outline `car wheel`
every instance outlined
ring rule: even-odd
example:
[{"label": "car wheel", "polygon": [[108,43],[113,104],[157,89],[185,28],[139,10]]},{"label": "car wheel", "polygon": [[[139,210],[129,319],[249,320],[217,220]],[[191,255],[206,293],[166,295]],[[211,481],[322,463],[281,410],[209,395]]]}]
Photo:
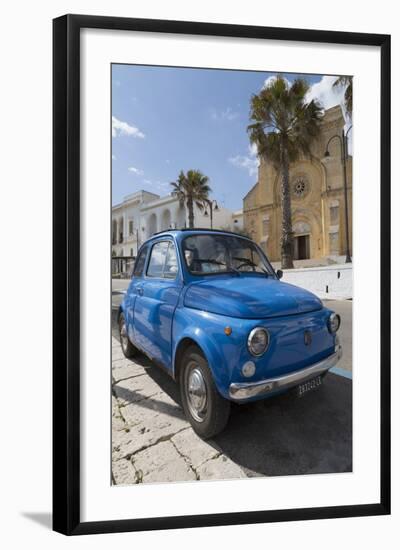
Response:
[{"label": "car wheel", "polygon": [[122,312],[119,317],[119,329],[120,341],[122,350],[125,357],[129,358],[133,356],[137,353],[137,348],[130,342],[127,329],[125,317]]},{"label": "car wheel", "polygon": [[210,370],[207,361],[201,351],[198,347],[192,346],[185,353],[182,360],[180,371],[180,387],[182,404],[186,415],[190,422],[195,432],[200,436],[205,439],[215,436],[225,428],[230,414],[230,402],[222,397],[217,390]]}]

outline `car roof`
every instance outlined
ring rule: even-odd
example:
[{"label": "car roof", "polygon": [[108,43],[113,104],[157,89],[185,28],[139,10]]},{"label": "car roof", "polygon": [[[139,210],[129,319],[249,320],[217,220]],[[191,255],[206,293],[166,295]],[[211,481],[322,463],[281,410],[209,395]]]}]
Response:
[{"label": "car roof", "polygon": [[181,234],[194,233],[194,234],[199,233],[210,234],[226,234],[244,238],[248,240],[252,240],[247,237],[243,235],[227,230],[223,230],[207,228],[183,228],[179,229],[169,229],[157,232],[152,235],[148,240],[149,240],[165,235],[177,236]]}]

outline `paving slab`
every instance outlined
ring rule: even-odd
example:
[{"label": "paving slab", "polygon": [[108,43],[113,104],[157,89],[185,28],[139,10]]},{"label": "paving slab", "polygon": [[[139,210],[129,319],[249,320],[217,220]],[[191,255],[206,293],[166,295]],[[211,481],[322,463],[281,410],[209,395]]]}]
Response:
[{"label": "paving slab", "polygon": [[135,469],[130,461],[125,459],[121,459],[121,460],[113,462],[112,465],[113,483],[119,485],[129,485],[133,484],[137,482],[136,473]]},{"label": "paving slab", "polygon": [[201,465],[196,470],[200,480],[206,479],[207,480],[216,480],[239,479],[246,478],[247,476],[240,467],[227,457],[225,455],[221,455],[216,458],[209,460]]},{"label": "paving slab", "polygon": [[165,482],[192,481],[196,480],[196,476],[193,470],[184,458],[178,452],[173,444],[169,441],[165,441],[140,452],[133,456],[131,460],[136,473],[137,478],[142,482]]},{"label": "paving slab", "polygon": [[146,366],[127,360],[116,363],[120,363],[117,367],[113,363],[112,373],[113,383],[117,383],[122,380],[136,376],[139,376],[146,373],[147,368],[148,369],[152,367],[150,365]]},{"label": "paving slab", "polygon": [[112,346],[112,361],[114,362],[118,360],[126,359],[122,351],[121,346]]},{"label": "paving slab", "polygon": [[203,440],[195,433],[191,427],[190,427],[172,436],[171,441],[175,446],[180,454],[188,458],[192,464],[193,468],[197,470],[199,466],[208,460],[215,458],[221,454],[220,449],[214,447],[209,443]]},{"label": "paving slab", "polygon": [[123,406],[138,402],[160,393],[162,391],[157,383],[156,383],[148,376],[144,373],[141,375],[136,377],[125,379],[113,385],[113,389],[114,393],[118,399],[120,406]]},{"label": "paving slab", "polygon": [[187,428],[188,424],[181,408],[167,395],[163,393],[159,393],[152,397],[121,408],[120,412],[124,420],[124,426],[122,430],[113,433],[113,459],[118,459],[125,456],[130,456],[142,449],[169,438],[173,436],[183,429]]}]

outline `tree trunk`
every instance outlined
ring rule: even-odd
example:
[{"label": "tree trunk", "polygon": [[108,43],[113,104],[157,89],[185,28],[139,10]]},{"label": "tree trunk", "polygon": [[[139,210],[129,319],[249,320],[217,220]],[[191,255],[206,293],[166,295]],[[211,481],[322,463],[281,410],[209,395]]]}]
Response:
[{"label": "tree trunk", "polygon": [[188,213],[189,228],[194,228],[194,213],[193,200],[190,196],[187,201]]},{"label": "tree trunk", "polygon": [[289,177],[289,169],[288,150],[284,142],[281,149],[281,167],[282,171],[281,190],[282,214],[282,224],[281,247],[281,265],[283,269],[290,269],[294,267],[293,262],[293,237],[291,211],[291,199]]}]

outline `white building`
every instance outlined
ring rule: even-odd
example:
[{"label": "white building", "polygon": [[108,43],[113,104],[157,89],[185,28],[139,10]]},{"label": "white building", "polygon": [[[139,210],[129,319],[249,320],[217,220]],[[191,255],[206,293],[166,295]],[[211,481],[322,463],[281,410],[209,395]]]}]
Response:
[{"label": "white building", "polygon": [[[144,191],[140,191],[124,198],[123,202],[112,208],[112,250],[113,256],[136,256],[137,251],[141,244],[155,233],[167,229],[188,227],[188,215],[186,206],[180,204],[178,199],[171,194],[164,197]],[[212,225],[213,229],[241,230],[243,226],[243,214],[242,210],[234,212],[218,205],[213,200],[212,213]],[[194,227],[211,228],[210,205],[203,211],[194,204]]]},{"label": "white building", "polygon": [[140,239],[141,235],[140,214],[141,206],[146,203],[155,199],[159,198],[159,195],[145,191],[139,191],[125,197],[123,202],[112,207],[112,256],[136,256],[139,247],[141,243]]},{"label": "white building", "polygon": [[243,230],[243,209],[239,209],[241,210],[234,211],[232,214],[232,222],[231,227],[232,225],[232,231],[239,231],[239,232]]}]

